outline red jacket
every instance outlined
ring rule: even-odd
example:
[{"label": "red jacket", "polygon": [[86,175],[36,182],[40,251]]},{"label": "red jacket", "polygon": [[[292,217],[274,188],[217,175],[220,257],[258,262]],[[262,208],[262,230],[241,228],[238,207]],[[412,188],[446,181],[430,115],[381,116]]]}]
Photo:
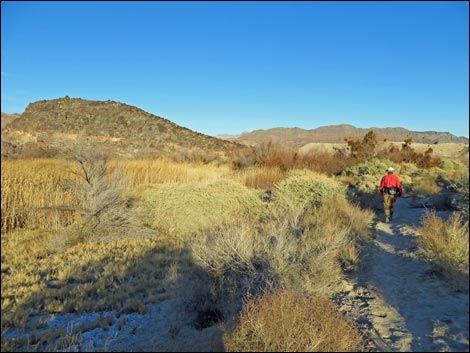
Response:
[{"label": "red jacket", "polygon": [[399,178],[395,175],[391,173],[386,175],[381,179],[379,190],[382,193],[384,188],[396,187],[399,191],[399,193],[402,193],[402,186],[401,186]]}]

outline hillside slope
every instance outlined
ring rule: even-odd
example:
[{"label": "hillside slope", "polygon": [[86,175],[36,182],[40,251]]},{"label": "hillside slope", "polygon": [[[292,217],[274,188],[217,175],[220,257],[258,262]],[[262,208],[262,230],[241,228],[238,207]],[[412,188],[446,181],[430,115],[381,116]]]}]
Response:
[{"label": "hillside slope", "polygon": [[60,150],[63,142],[82,143],[108,149],[115,155],[126,157],[143,157],[165,155],[175,156],[193,154],[206,155],[212,158],[224,156],[227,152],[243,148],[241,145],[202,134],[180,126],[166,119],[151,114],[133,106],[113,101],[96,101],[65,97],[57,99],[40,101],[29,104],[24,113],[12,122],[2,129],[2,158],[33,157],[52,157],[60,155]]},{"label": "hillside slope", "polygon": [[20,117],[22,115],[17,113],[10,114],[2,112],[1,113],[1,129],[3,130],[4,126],[5,127],[16,119]]}]

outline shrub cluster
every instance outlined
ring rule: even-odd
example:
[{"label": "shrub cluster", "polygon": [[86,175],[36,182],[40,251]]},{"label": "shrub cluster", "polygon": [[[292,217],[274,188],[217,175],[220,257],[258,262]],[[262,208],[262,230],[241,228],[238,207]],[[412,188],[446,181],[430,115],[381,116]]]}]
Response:
[{"label": "shrub cluster", "polygon": [[420,254],[434,265],[436,269],[443,273],[446,277],[450,279],[457,285],[466,283],[468,289],[469,263],[469,248],[468,221],[463,220],[459,213],[454,212],[446,222],[433,211],[427,211],[422,218],[422,226],[419,231],[419,236],[418,241]]}]

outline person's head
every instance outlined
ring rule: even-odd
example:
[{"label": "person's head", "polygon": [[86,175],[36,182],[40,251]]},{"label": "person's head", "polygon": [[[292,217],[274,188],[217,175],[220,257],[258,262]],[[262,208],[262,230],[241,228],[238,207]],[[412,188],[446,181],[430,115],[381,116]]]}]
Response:
[{"label": "person's head", "polygon": [[387,173],[390,174],[392,174],[393,173],[395,169],[392,167],[388,167],[387,169]]}]

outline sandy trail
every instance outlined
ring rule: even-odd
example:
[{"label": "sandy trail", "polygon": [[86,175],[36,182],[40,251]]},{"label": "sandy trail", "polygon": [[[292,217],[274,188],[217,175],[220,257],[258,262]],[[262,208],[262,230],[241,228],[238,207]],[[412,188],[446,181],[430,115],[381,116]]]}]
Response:
[{"label": "sandy trail", "polygon": [[417,257],[416,235],[423,209],[411,208],[411,199],[401,198],[396,202],[394,220],[388,224],[383,222],[383,215],[379,214],[373,228],[373,241],[366,246],[362,265],[356,276],[353,290],[348,294],[350,307],[360,306],[360,317],[371,338],[371,350],[376,351],[405,352],[432,351],[469,351],[469,302],[468,291],[460,292],[453,290],[449,284],[435,273],[430,265]]}]

